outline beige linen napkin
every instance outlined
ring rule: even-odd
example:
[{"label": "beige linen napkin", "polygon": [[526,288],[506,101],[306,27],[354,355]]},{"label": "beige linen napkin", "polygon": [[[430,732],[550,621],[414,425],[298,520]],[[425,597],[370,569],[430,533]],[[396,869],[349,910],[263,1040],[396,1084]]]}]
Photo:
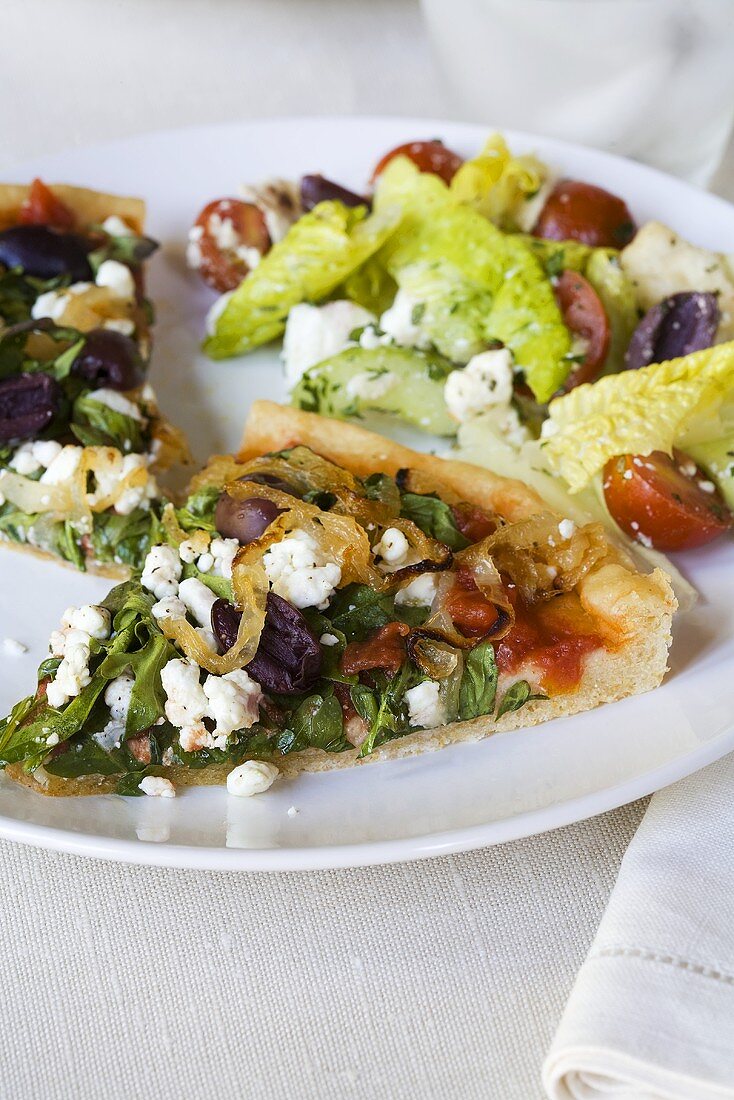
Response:
[{"label": "beige linen napkin", "polygon": [[734,759],[733,755],[655,795],[622,863],[619,876],[595,940],[576,981],[543,1070],[543,1083],[550,1100],[734,1100]]}]

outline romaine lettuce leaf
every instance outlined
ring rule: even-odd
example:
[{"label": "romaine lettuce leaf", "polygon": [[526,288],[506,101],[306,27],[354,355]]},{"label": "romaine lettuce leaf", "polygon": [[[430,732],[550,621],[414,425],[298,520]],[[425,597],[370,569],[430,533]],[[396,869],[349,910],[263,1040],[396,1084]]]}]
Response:
[{"label": "romaine lettuce leaf", "polygon": [[420,172],[405,158],[395,158],[380,177],[375,200],[375,211],[400,205],[404,212],[400,225],[380,252],[380,258],[399,286],[414,295],[425,294],[418,302],[427,305],[417,323],[426,336],[454,361],[467,362],[466,340],[474,350],[497,338],[510,348],[537,400],[545,403],[560,386],[570,371],[570,337],[554,298],[552,286],[541,265],[521,237],[505,234],[475,210],[459,203],[446,185],[436,176]]},{"label": "romaine lettuce leaf", "polygon": [[496,132],[490,136],[479,154],[462,165],[451,180],[450,189],[457,201],[471,206],[503,229],[514,230],[523,222],[522,210],[538,193],[549,174],[546,166],[533,155],[513,156],[502,136]]},{"label": "romaine lettuce leaf", "polygon": [[366,217],[366,207],[349,208],[338,202],[328,201],[320,204],[295,222],[283,240],[277,243],[234,292],[216,321],[214,333],[205,342],[205,350],[213,358],[225,358],[243,353],[272,340],[283,333],[289,309],[301,302],[322,300],[383,245],[400,220],[400,211],[384,204],[379,212]]},{"label": "romaine lettuce leaf", "polygon": [[623,369],[626,350],[639,319],[634,286],[619,262],[619,253],[612,249],[594,248],[590,253],[584,272],[585,276],[600,298],[610,325],[610,344],[604,367],[604,373],[613,373]]},{"label": "romaine lettuce leaf", "polygon": [[667,362],[600,378],[596,383],[579,386],[549,404],[549,419],[543,429],[543,454],[549,469],[564,478],[573,493],[582,489],[611,457],[625,454],[644,455],[656,450],[670,452],[674,444],[687,452],[699,444],[725,436],[734,414],[734,341]]}]

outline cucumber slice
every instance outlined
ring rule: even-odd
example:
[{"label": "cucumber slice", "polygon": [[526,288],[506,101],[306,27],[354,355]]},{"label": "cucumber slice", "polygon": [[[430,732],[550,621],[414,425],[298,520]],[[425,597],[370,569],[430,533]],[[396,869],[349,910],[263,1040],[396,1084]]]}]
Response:
[{"label": "cucumber slice", "polygon": [[434,353],[395,346],[385,346],[372,349],[357,347],[350,348],[310,368],[304,375],[291,394],[291,403],[297,407],[341,419],[372,413],[391,414],[423,431],[442,436],[455,436],[457,426],[448,413],[444,399],[444,381],[453,368],[449,361]]},{"label": "cucumber slice", "polygon": [[688,452],[700,466],[702,466],[717,485],[730,509],[734,510],[734,437],[730,436],[713,441],[702,443],[687,448]]}]

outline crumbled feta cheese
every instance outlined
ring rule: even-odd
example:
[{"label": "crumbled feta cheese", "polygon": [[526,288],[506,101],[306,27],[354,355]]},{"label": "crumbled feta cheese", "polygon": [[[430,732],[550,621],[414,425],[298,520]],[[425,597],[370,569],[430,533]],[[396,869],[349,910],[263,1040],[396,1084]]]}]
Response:
[{"label": "crumbled feta cheese", "polygon": [[229,794],[239,797],[249,797],[267,790],[273,783],[279,774],[277,767],[265,761],[250,760],[235,768],[227,775],[227,790]]},{"label": "crumbled feta cheese", "polygon": [[97,605],[85,605],[78,608],[72,607],[66,609],[62,618],[62,625],[71,629],[83,631],[96,640],[105,640],[109,637],[111,629],[111,616],[107,609]]},{"label": "crumbled feta cheese", "polygon": [[369,401],[376,401],[385,396],[392,388],[397,380],[397,376],[393,373],[388,371],[377,372],[373,371],[364,371],[355,375],[347,381],[346,390],[349,397],[363,399]]},{"label": "crumbled feta cheese", "polygon": [[31,315],[33,319],[49,318],[56,321],[61,320],[69,300],[68,290],[51,290],[40,295],[33,304],[31,310]]},{"label": "crumbled feta cheese", "polygon": [[218,320],[223,313],[234,292],[235,291],[227,291],[219,296],[211,306],[206,316],[205,327],[207,335],[214,336],[216,332]]},{"label": "crumbled feta cheese", "polygon": [[235,730],[248,729],[259,720],[259,707],[263,694],[259,684],[249,676],[244,669],[238,669],[220,677],[211,675],[207,677],[203,689],[209,703],[208,714],[216,723],[214,736],[226,740]]},{"label": "crumbled feta cheese", "polygon": [[446,380],[444,387],[444,396],[449,414],[461,423],[494,406],[509,406],[513,392],[513,371],[511,354],[505,347],[480,353],[472,358],[463,369],[453,371]]},{"label": "crumbled feta cheese", "polygon": [[256,205],[262,212],[271,242],[276,243],[283,239],[292,225],[302,213],[298,183],[279,178],[274,178],[257,185],[241,185],[239,189],[241,197],[246,201]]},{"label": "crumbled feta cheese", "polygon": [[565,518],[558,525],[558,529],[559,533],[564,540],[570,539],[573,535],[576,529],[576,525],[572,520]]},{"label": "crumbled feta cheese", "polygon": [[21,656],[28,651],[28,646],[15,639],[7,636],[3,641],[3,651],[6,656]]},{"label": "crumbled feta cheese", "polygon": [[191,724],[182,727],[179,732],[179,743],[183,752],[196,752],[206,748],[224,748],[226,744],[225,738],[219,744],[200,720]]},{"label": "crumbled feta cheese", "polygon": [[49,467],[56,458],[60,455],[63,448],[61,444],[54,440],[39,440],[32,443],[33,455],[42,467]]},{"label": "crumbled feta cheese", "polygon": [[135,283],[129,267],[118,261],[109,259],[102,262],[97,270],[95,282],[98,287],[106,287],[114,297],[129,300],[135,299]]},{"label": "crumbled feta cheese", "polygon": [[716,491],[716,486],[712,481],[708,480],[702,480],[698,482],[699,488],[703,491],[707,493],[712,494]]},{"label": "crumbled feta cheese", "polygon": [[136,326],[134,321],[129,318],[108,318],[102,321],[102,328],[109,330],[114,331],[126,336],[133,336]]},{"label": "crumbled feta cheese", "polygon": [[340,352],[349,346],[351,332],[375,321],[375,317],[364,308],[350,301],[340,300],[317,306],[304,303],[294,306],[289,312],[284,337],[282,354],[288,388],[294,387],[309,368]]},{"label": "crumbled feta cheese", "polygon": [[208,701],[200,682],[200,667],[191,659],[176,659],[166,663],[161,672],[161,683],[166,696],[165,713],[171,724],[179,728],[193,725],[201,720],[207,712]]},{"label": "crumbled feta cheese", "polygon": [[341,569],[338,564],[326,561],[321,552],[315,539],[305,531],[296,529],[279,542],[269,547],[263,556],[262,563],[273,591],[299,609],[315,605],[320,611],[326,608],[341,579]]},{"label": "crumbled feta cheese", "polygon": [[34,453],[34,444],[31,442],[26,442],[18,447],[11,458],[9,464],[10,468],[22,476],[29,476],[36,472],[41,468],[41,464]]},{"label": "crumbled feta cheese", "polygon": [[210,544],[209,551],[214,560],[211,570],[212,575],[231,578],[233,561],[239,549],[239,542],[235,539],[213,539]]},{"label": "crumbled feta cheese", "polygon": [[376,324],[368,324],[364,328],[360,335],[359,342],[359,346],[367,350],[373,350],[381,346],[389,345],[393,343],[392,337],[386,333],[380,333]]},{"label": "crumbled feta cheese", "polygon": [[330,633],[325,633],[320,636],[319,640],[320,644],[328,647],[332,647],[338,645],[339,643],[338,637]]},{"label": "crumbled feta cheese", "polygon": [[205,552],[199,556],[196,564],[199,571],[203,573],[208,573],[212,568],[214,564],[214,556],[209,552]]},{"label": "crumbled feta cheese", "polygon": [[155,776],[146,776],[139,782],[139,788],[145,795],[157,797],[171,798],[175,797],[175,789],[171,781],[163,777]]},{"label": "crumbled feta cheese", "polygon": [[109,682],[104,693],[104,701],[110,709],[111,719],[124,725],[127,719],[134,682],[133,676],[129,672],[125,672]]},{"label": "crumbled feta cheese", "polygon": [[210,588],[197,578],[188,578],[180,582],[178,596],[199,625],[208,628],[211,624],[211,609],[217,598]]},{"label": "crumbled feta cheese", "polygon": [[425,573],[416,577],[396,593],[395,600],[395,606],[431,606],[437,590],[437,578],[435,574]]},{"label": "crumbled feta cheese", "polygon": [[91,681],[91,675],[88,666],[90,655],[91,637],[82,630],[74,630],[67,633],[64,651],[64,655],[53,680],[47,685],[46,698],[49,706],[58,709],[80,693]]},{"label": "crumbled feta cheese", "polygon": [[60,484],[71,479],[79,466],[84,449],[80,446],[68,444],[61,449],[42,475],[40,481],[45,484],[54,485]]},{"label": "crumbled feta cheese", "polygon": [[178,547],[179,556],[184,563],[191,564],[194,562],[199,551],[197,544],[191,540],[183,540]]},{"label": "crumbled feta cheese", "polygon": [[440,697],[440,685],[437,681],[426,680],[405,692],[405,700],[408,705],[410,726],[429,729],[443,725],[446,721],[446,708]]},{"label": "crumbled feta cheese", "polygon": [[104,405],[112,410],[120,413],[140,422],[145,419],[138,405],[116,390],[104,387],[92,391],[87,398]]},{"label": "crumbled feta cheese", "polygon": [[143,587],[150,591],[159,601],[168,596],[176,596],[178,592],[178,584],[182,571],[182,564],[175,550],[168,546],[160,545],[151,548],[145,560],[141,580]]},{"label": "crumbled feta cheese", "polygon": [[102,223],[102,229],[111,236],[120,237],[126,237],[136,235],[129,225],[118,215],[109,215]]},{"label": "crumbled feta cheese", "polygon": [[293,805],[288,808],[287,812],[287,816],[291,817],[295,817],[300,811]]},{"label": "crumbled feta cheese", "polygon": [[59,734],[55,732],[48,734],[46,739],[46,743],[47,747],[52,748],[59,744]]},{"label": "crumbled feta cheese", "polygon": [[222,217],[220,213],[214,212],[209,217],[207,223],[207,230],[219,251],[234,251],[241,243],[241,237],[234,225],[232,218],[228,217]]},{"label": "crumbled feta cheese", "polygon": [[410,545],[405,535],[397,528],[386,528],[379,542],[373,547],[373,555],[381,557],[387,564],[396,566],[403,564],[406,560],[410,551]]},{"label": "crumbled feta cheese", "polygon": [[415,309],[422,304],[405,290],[398,290],[391,307],[380,316],[380,328],[394,340],[398,345],[405,346],[423,348],[430,346],[430,341],[414,321]]}]

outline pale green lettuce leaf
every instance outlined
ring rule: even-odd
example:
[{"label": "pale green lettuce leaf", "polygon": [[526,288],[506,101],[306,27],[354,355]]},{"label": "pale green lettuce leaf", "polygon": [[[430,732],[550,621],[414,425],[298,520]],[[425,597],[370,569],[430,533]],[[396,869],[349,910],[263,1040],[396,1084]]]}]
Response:
[{"label": "pale green lettuce leaf", "polygon": [[583,273],[600,298],[610,325],[610,344],[604,367],[604,373],[613,373],[623,369],[625,354],[630,340],[639,320],[634,286],[619,262],[619,254],[616,250],[599,248],[592,250]]},{"label": "pale green lettuce leaf", "polygon": [[465,162],[457,171],[450,184],[451,193],[460,202],[471,206],[500,227],[507,230],[515,230],[522,221],[522,208],[535,197],[549,175],[548,168],[533,155],[513,156],[502,136],[496,133],[491,135],[478,155]]},{"label": "pale green lettuce leaf", "polygon": [[604,466],[609,459],[618,455],[644,455],[656,450],[668,452],[676,445],[685,451],[725,435],[734,411],[734,341],[667,362],[603,377],[594,383],[580,386],[551,402],[543,434],[544,457],[550,470],[564,478],[572,492],[582,489]]},{"label": "pale green lettuce leaf", "polygon": [[384,244],[400,220],[400,210],[384,205],[380,212],[366,217],[365,207],[349,208],[340,203],[329,201],[320,204],[295,222],[283,240],[275,244],[258,265],[234,292],[216,322],[214,334],[205,341],[205,351],[213,358],[225,358],[246,352],[282,335],[289,310],[301,301],[316,302],[325,298]]},{"label": "pale green lettuce leaf", "polygon": [[417,323],[427,337],[455,362],[467,362],[465,339],[476,349],[498,338],[509,347],[537,400],[545,403],[562,384],[570,371],[570,337],[554,298],[552,286],[540,263],[521,237],[505,234],[477,211],[458,202],[447,186],[437,176],[420,172],[405,158],[395,158],[380,177],[375,200],[375,211],[400,205],[404,212],[401,224],[380,252],[380,259],[400,287],[416,295],[418,281],[426,283],[426,309]]}]

